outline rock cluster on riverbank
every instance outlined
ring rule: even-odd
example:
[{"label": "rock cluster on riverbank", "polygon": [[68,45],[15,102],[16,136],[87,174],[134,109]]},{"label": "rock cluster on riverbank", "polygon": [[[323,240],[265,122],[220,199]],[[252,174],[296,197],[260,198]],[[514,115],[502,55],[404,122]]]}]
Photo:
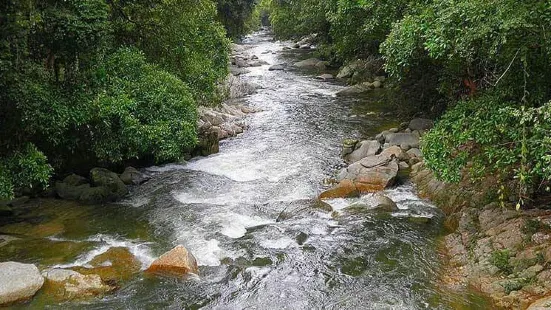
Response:
[{"label": "rock cluster on riverbank", "polygon": [[357,141],[359,140],[348,139],[343,142],[343,157],[349,166],[341,170],[337,177],[338,185],[320,194],[321,199],[351,197],[360,195],[362,193],[375,193],[394,185],[400,171],[406,171],[413,165],[421,161],[422,157],[419,147],[419,140],[423,133],[432,126],[432,121],[423,119],[416,119],[403,125],[402,131],[395,127],[379,134],[371,140]]}]

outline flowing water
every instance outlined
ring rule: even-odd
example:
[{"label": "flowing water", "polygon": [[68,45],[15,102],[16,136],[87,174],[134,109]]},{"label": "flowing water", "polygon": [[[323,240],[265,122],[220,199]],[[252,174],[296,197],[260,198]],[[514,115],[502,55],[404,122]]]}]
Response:
[{"label": "flowing water", "polygon": [[[406,183],[385,192],[398,204],[400,211],[385,215],[356,208],[347,212],[347,207],[359,201],[369,205],[370,195],[355,199],[339,199],[328,201],[336,212],[330,213],[317,208],[316,197],[325,187],[323,181],[334,176],[343,162],[339,157],[341,141],[345,138],[370,136],[399,122],[388,114],[393,108],[385,103],[383,91],[373,93],[366,98],[344,99],[334,96],[344,86],[315,79],[311,73],[296,71],[268,71],[269,65],[251,69],[244,78],[260,86],[258,93],[245,99],[246,104],[263,110],[246,118],[251,128],[243,134],[222,142],[220,153],[181,164],[174,164],[146,169],[154,178],[134,190],[131,198],[123,203],[97,209],[86,236],[56,237],[91,243],[86,252],[57,265],[63,267],[85,265],[95,255],[113,246],[127,246],[142,261],[144,269],[156,257],[178,244],[183,244],[195,255],[200,266],[200,277],[186,280],[138,275],[113,294],[84,303],[49,305],[49,308],[120,309],[444,309],[477,307],[476,298],[449,294],[437,288],[439,261],[436,247],[441,231],[441,215],[437,209],[417,197],[412,186]],[[291,58],[304,56],[283,52],[284,43],[274,42],[267,33],[259,33],[244,42],[252,48],[248,52],[271,64],[286,62]],[[137,221],[145,223],[152,231],[148,237],[127,229]]]}]

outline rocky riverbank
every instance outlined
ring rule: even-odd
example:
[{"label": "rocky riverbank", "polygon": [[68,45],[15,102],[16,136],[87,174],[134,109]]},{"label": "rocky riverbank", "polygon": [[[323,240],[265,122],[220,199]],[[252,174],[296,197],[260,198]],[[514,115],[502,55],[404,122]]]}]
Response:
[{"label": "rocky riverbank", "polygon": [[[488,296],[497,307],[507,309],[549,309],[551,298],[545,298],[551,293],[551,210],[537,210],[515,211],[512,205],[503,207],[495,201],[496,197],[491,195],[493,186],[481,187],[481,183],[473,184],[464,180],[459,184],[446,184],[439,181],[422,163],[412,170],[412,179],[416,184],[421,195],[432,200],[445,211],[447,218],[447,226],[452,232],[443,238],[443,249],[446,259],[446,271],[442,283],[452,289],[473,288]],[[548,306],[540,306],[548,302]]]},{"label": "rocky riverbank", "polygon": [[[425,119],[415,119],[399,128],[389,129],[370,139],[362,141],[348,139],[343,142],[343,158],[348,165],[337,175],[337,185],[319,195],[321,199],[357,197],[363,193],[379,193],[403,180],[410,180],[416,185],[419,195],[434,202],[447,215],[444,223],[448,233],[441,242],[445,266],[441,282],[448,289],[459,292],[469,289],[478,291],[489,298],[495,307],[506,309],[550,309],[551,297],[547,297],[551,291],[551,210],[538,210],[516,211],[512,205],[501,206],[497,201],[495,186],[483,186],[479,183],[474,183],[466,178],[457,184],[447,184],[438,180],[424,164],[419,142],[425,131],[432,127],[432,121]],[[494,184],[491,177],[487,177],[485,183]]]}]

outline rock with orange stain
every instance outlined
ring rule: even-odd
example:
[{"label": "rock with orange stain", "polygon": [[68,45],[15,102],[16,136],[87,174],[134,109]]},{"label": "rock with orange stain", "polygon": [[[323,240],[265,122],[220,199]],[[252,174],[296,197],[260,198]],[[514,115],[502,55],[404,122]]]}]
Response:
[{"label": "rock with orange stain", "polygon": [[359,196],[359,192],[355,185],[353,181],[349,180],[343,180],[334,187],[320,194],[320,199],[344,198],[350,198]]},{"label": "rock with orange stain", "polygon": [[93,258],[89,263],[93,268],[78,267],[73,269],[85,275],[92,274],[98,274],[104,282],[114,284],[128,280],[134,275],[140,271],[141,267],[141,262],[125,247],[114,247],[101,254]]},{"label": "rock with orange stain", "polygon": [[198,274],[198,266],[195,258],[183,245],[178,245],[173,249],[162,255],[150,265],[146,272],[163,275],[176,276],[183,276],[191,273],[194,274]]}]

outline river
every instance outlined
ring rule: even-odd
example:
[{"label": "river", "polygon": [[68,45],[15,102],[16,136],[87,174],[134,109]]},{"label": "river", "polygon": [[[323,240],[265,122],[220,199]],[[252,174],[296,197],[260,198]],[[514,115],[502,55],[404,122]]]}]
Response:
[{"label": "river", "polygon": [[[249,130],[239,136],[223,141],[218,154],[192,160],[186,163],[147,168],[153,179],[135,189],[129,199],[108,208],[116,208],[115,214],[95,211],[97,227],[103,227],[101,221],[110,222],[109,229],[96,231],[79,239],[100,242],[88,252],[61,266],[85,265],[90,258],[112,246],[128,246],[146,267],[154,258],[178,244],[183,244],[195,255],[200,266],[200,277],[186,280],[139,275],[123,285],[117,292],[89,302],[49,306],[49,308],[118,309],[449,309],[476,307],[478,300],[470,295],[449,294],[439,289],[437,283],[440,265],[437,244],[442,233],[441,212],[416,196],[413,188],[408,182],[385,192],[396,202],[401,211],[388,215],[371,212],[346,212],[345,208],[359,201],[369,204],[370,195],[355,199],[339,199],[328,201],[336,212],[330,213],[315,208],[315,199],[325,187],[324,180],[332,178],[341,166],[340,148],[343,138],[369,136],[398,123],[398,119],[392,114],[394,107],[385,103],[384,91],[376,92],[367,97],[345,99],[334,96],[344,86],[338,83],[316,80],[312,74],[295,70],[268,71],[269,65],[255,68],[243,77],[261,87],[257,93],[244,99],[245,104],[263,110],[248,117]],[[243,42],[251,47],[248,52],[271,64],[286,62],[306,55],[283,51],[284,42],[274,42],[268,33],[258,33]],[[152,231],[149,238],[125,233],[134,221],[145,222]],[[428,221],[412,221],[411,218],[428,218]]]}]

